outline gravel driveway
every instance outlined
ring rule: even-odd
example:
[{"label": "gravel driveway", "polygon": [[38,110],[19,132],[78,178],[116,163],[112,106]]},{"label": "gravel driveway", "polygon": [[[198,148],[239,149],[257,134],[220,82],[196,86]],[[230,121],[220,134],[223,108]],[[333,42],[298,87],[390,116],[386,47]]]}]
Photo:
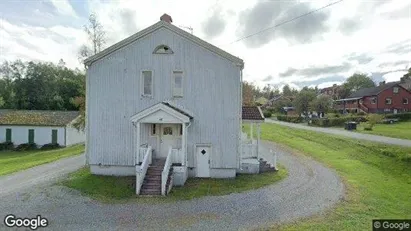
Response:
[{"label": "gravel driveway", "polygon": [[[38,187],[31,188],[29,192],[16,194],[16,193],[1,197],[0,210],[1,221],[8,214],[12,213],[19,217],[34,217],[39,214],[49,220],[49,226],[45,229],[60,230],[160,230],[231,230],[261,228],[276,225],[276,223],[285,222],[319,213],[332,206],[343,197],[343,185],[336,174],[331,170],[306,157],[291,153],[270,142],[262,142],[262,152],[268,153],[268,149],[272,149],[278,154],[278,162],[285,166],[289,172],[289,177],[276,184],[256,190],[242,193],[223,196],[208,197],[175,203],[157,204],[152,205],[131,203],[127,204],[103,204],[82,196],[78,192],[60,186]],[[1,231],[6,228],[2,222],[0,227]]]}]

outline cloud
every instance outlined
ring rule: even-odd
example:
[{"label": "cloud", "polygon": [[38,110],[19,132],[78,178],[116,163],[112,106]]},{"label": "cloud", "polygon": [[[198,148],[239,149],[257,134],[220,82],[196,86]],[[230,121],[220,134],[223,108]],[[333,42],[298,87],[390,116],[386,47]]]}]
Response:
[{"label": "cloud", "polygon": [[313,80],[304,80],[296,82],[293,83],[300,87],[302,87],[301,88],[305,86],[318,86],[322,84],[323,83],[331,83],[329,82],[338,83],[345,81],[346,77],[339,75],[331,75],[333,76],[329,76]]},{"label": "cloud", "polygon": [[[243,37],[273,26],[279,23],[299,16],[313,10],[309,2],[297,3],[294,1],[259,1],[253,8],[245,10],[239,14],[239,22],[240,26],[237,32],[238,36]],[[270,42],[275,39],[282,38],[286,39],[289,43],[302,43],[300,44],[310,43],[321,38],[323,33],[329,30],[326,22],[331,15],[327,9],[307,16],[302,19],[298,19],[294,21],[284,24],[274,29],[270,29],[248,38],[244,40],[247,47],[254,48],[262,46]]]},{"label": "cloud", "polygon": [[53,5],[60,14],[68,16],[77,17],[78,17],[76,13],[71,5],[68,0],[50,0]]},{"label": "cloud", "polygon": [[261,81],[266,82],[270,81],[274,79],[273,76],[270,75],[268,76]]},{"label": "cloud", "polygon": [[339,65],[319,66],[310,67],[301,69],[289,68],[286,71],[279,74],[280,77],[289,77],[293,75],[295,75],[307,77],[313,77],[326,74],[335,74],[348,71],[352,68],[351,64],[347,62],[343,62],[345,63]]},{"label": "cloud", "polygon": [[129,34],[130,35],[135,33],[138,32],[138,28],[136,24],[136,12],[130,9],[121,9],[119,13],[121,21],[121,25],[126,33],[128,32]]},{"label": "cloud", "polygon": [[345,18],[341,20],[339,24],[338,29],[342,34],[347,35],[351,35],[355,32],[359,30],[361,28],[361,24],[359,20],[356,18]]},{"label": "cloud", "polygon": [[396,67],[401,66],[406,67],[406,68],[411,66],[411,60],[399,60],[401,61],[392,62],[388,62],[379,64],[378,67],[382,68],[391,67]]},{"label": "cloud", "polygon": [[411,53],[411,39],[407,39],[400,42],[396,43],[395,43],[385,48],[384,53],[404,54],[408,54]]},{"label": "cloud", "polygon": [[374,61],[374,57],[372,57],[367,54],[363,53],[359,54],[355,53],[351,53],[348,57],[347,59],[351,61],[357,61],[359,65],[360,64],[367,64],[371,62],[373,59]]},{"label": "cloud", "polygon": [[222,13],[222,9],[219,7],[217,7],[212,10],[212,15],[208,18],[206,20],[202,25],[202,29],[204,34],[205,34],[208,39],[211,39],[218,36],[222,34],[226,26],[226,21],[225,21]]}]

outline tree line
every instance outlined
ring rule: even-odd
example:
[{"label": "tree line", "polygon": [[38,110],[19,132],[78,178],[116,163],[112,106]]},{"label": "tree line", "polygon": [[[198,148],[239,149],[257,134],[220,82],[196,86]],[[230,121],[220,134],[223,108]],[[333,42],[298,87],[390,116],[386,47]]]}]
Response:
[{"label": "tree line", "polygon": [[[272,99],[276,96],[281,95],[282,97],[275,101],[269,108],[272,112],[277,113],[281,112],[283,107],[288,107],[293,106],[298,113],[308,113],[309,111],[328,112],[332,107],[333,100],[347,98],[349,95],[358,90],[364,88],[376,87],[377,83],[374,82],[371,77],[363,73],[355,73],[344,81],[340,86],[334,85],[335,94],[331,96],[319,94],[319,89],[316,87],[305,87],[300,90],[291,89],[289,85],[285,85],[281,91],[277,88],[267,85],[261,89],[253,84],[248,82],[243,82],[242,86],[243,98],[243,105],[263,105],[261,98],[265,98],[267,103],[268,99]],[[411,68],[409,68],[408,73],[403,76],[400,81],[402,82],[411,81]]]}]

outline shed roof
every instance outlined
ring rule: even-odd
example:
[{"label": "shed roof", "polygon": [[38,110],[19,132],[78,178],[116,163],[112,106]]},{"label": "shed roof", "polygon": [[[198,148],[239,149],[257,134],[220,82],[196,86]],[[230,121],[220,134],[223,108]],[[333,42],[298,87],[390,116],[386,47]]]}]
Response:
[{"label": "shed roof", "polygon": [[43,126],[65,126],[71,122],[79,116],[79,111],[60,111],[38,110],[14,110],[2,109],[0,112],[0,125],[20,125]]},{"label": "shed roof", "polygon": [[243,106],[242,109],[242,120],[257,120],[259,121],[264,120],[264,116],[261,110],[258,106]]}]

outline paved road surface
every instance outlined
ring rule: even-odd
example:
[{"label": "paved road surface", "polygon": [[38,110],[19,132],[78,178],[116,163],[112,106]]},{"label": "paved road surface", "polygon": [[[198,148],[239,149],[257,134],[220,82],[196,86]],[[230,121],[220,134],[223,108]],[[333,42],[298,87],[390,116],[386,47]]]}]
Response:
[{"label": "paved road surface", "polygon": [[319,132],[332,134],[335,135],[339,135],[348,137],[356,139],[366,140],[376,142],[387,144],[398,145],[402,146],[411,147],[411,140],[401,139],[382,136],[366,134],[335,129],[331,128],[313,127],[305,125],[285,122],[270,119],[266,119],[266,122],[278,124],[294,128],[302,129]]},{"label": "paved road surface", "polygon": [[[272,143],[263,141],[261,151],[268,155],[268,149],[272,149],[278,154],[278,161],[289,170],[289,177],[275,184],[256,190],[222,196],[206,197],[187,201],[159,204],[128,203],[124,204],[104,204],[80,195],[80,193],[62,186],[41,186],[35,187],[30,183],[30,189],[15,186],[18,182],[4,186],[5,179],[1,179],[1,188],[10,194],[0,197],[0,221],[9,213],[22,217],[34,217],[39,214],[49,219],[50,226],[44,230],[163,230],[232,230],[270,227],[279,223],[289,221],[319,213],[331,207],[343,197],[343,185],[334,171],[327,168],[312,159],[289,152]],[[38,174],[46,174],[50,185],[55,178],[48,176],[61,174],[61,163],[54,163],[39,170]],[[27,174],[20,174],[28,176],[25,180],[17,176],[15,180],[25,184],[33,180],[38,181],[36,176]],[[70,159],[76,163],[71,163],[73,170],[84,163],[80,156],[78,159]],[[4,223],[0,223],[0,230],[5,229]]]}]

